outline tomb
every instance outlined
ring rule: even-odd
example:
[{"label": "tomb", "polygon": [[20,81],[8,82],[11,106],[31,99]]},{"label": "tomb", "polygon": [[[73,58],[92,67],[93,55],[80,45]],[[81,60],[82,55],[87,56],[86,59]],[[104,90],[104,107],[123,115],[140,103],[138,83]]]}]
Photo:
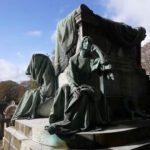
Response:
[{"label": "tomb", "polygon": [[[101,17],[95,14],[85,5],[81,5],[73,15],[75,24],[74,29],[69,37],[72,42],[73,48],[67,47],[68,49],[63,52],[59,49],[55,51],[55,60],[54,62],[56,74],[59,80],[58,85],[59,88],[65,84],[66,72],[69,61],[72,56],[78,54],[80,50],[81,39],[85,36],[90,36],[95,44],[101,49],[107,62],[108,63],[103,65],[103,73],[92,83],[102,92],[106,104],[104,110],[105,110],[106,118],[109,124],[101,130],[94,130],[83,132],[79,132],[72,135],[61,136],[56,134],[50,135],[47,130],[43,130],[45,126],[49,125],[49,118],[42,118],[27,120],[16,120],[14,127],[9,127],[5,129],[4,142],[4,150],[22,150],[27,149],[40,150],[63,149],[111,149],[145,149],[150,149],[150,122],[149,115],[150,111],[149,94],[150,87],[149,86],[149,78],[146,74],[144,69],[141,66],[141,42],[145,37],[145,29],[141,27],[139,28],[133,28],[125,24],[112,21]],[[93,57],[97,58],[97,54],[93,54]]]}]

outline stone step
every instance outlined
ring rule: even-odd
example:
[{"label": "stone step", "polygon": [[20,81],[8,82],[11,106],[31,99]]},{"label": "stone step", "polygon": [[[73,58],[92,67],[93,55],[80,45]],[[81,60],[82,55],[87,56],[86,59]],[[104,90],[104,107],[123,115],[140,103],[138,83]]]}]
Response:
[{"label": "stone step", "polygon": [[[143,142],[145,143],[137,143],[129,145],[123,146],[113,147],[107,148],[103,148],[100,150],[149,150],[150,148],[150,140],[149,142],[145,141]],[[57,150],[60,148],[46,146],[38,143],[31,140],[28,140],[24,141],[21,147],[21,150],[32,150],[30,149],[35,150]],[[64,150],[70,149],[66,147],[67,148],[61,148],[61,150],[63,149]]]},{"label": "stone step", "polygon": [[[9,128],[5,128],[4,136],[3,140],[4,144],[4,150],[47,150],[64,149],[68,149],[68,148],[64,142],[55,135],[50,136],[48,132],[45,131],[46,133],[41,136],[38,133],[39,137],[37,141],[36,139],[35,141],[29,138],[26,136],[21,132],[17,130],[13,127],[7,127]],[[38,136],[36,135],[32,136],[34,137],[32,138],[35,139],[35,137],[34,136]],[[44,135],[44,137],[42,136]]]},{"label": "stone step", "polygon": [[[51,136],[52,137],[48,140],[49,139],[46,139],[50,137],[46,137],[45,138],[43,143],[42,140],[40,142],[36,142],[31,139],[30,139],[27,137],[22,133],[17,130],[13,127],[7,127],[9,128],[5,128],[4,136],[3,140],[4,144],[4,150],[49,150],[62,149],[66,149],[66,150],[69,148],[65,145],[61,144],[57,137],[55,137]],[[49,133],[48,132],[48,136],[50,136]],[[47,142],[50,142],[50,145],[48,145],[49,143]]]},{"label": "stone step", "polygon": [[[45,122],[49,119],[36,119],[34,120],[23,120],[15,121],[18,123],[15,125],[15,129],[14,127],[9,127],[5,129],[4,138],[4,150],[25,150],[27,149],[31,150],[43,149],[43,150],[48,149],[46,150],[58,148],[68,149],[64,141],[63,141],[55,135],[51,135],[46,131],[44,130]],[[42,123],[43,121],[44,123]],[[26,144],[27,143],[29,144]]]},{"label": "stone step", "polygon": [[0,150],[3,150],[3,140],[0,140]]},{"label": "stone step", "polygon": [[19,132],[14,128],[12,127],[7,127],[9,128],[5,128],[4,135],[4,140],[3,138],[4,142],[4,150],[20,150],[21,148],[22,141],[28,140],[28,138],[23,134]]},{"label": "stone step", "polygon": [[49,124],[48,122],[48,118],[45,119],[41,119],[25,120],[17,120],[16,122],[15,129],[33,141],[51,147],[59,147],[80,148],[88,148],[86,147],[97,148],[110,147],[123,146],[138,141],[142,141],[148,139],[150,139],[150,131],[149,133],[150,127],[150,120],[144,120],[130,121],[122,123],[120,121],[119,125],[113,126],[100,131],[81,132],[72,136],[58,137],[60,136],[54,135],[50,135],[45,129],[44,131],[44,126]]},{"label": "stone step", "polygon": [[40,119],[24,120],[16,120],[15,125],[15,129],[22,134],[23,134],[31,140],[35,142],[40,143],[44,145],[55,147],[62,147],[60,148],[65,147],[65,148],[67,147],[65,141],[61,140],[61,138],[60,138],[56,135],[51,135],[47,132],[49,131],[44,130],[44,127],[49,124],[48,118],[44,119]]},{"label": "stone step", "polygon": [[30,139],[36,138],[34,136],[38,134],[40,135],[42,133],[40,132],[44,130],[44,126],[49,125],[49,121],[48,118],[43,118],[45,119],[38,119],[26,120],[28,119],[20,120],[16,120],[15,123],[15,129],[20,132],[22,133]]},{"label": "stone step", "polygon": [[[121,124],[120,122],[120,125],[107,128],[105,130],[99,131],[82,132],[75,135],[74,134],[74,138],[72,138],[70,137],[68,142],[67,143],[69,147],[74,148],[78,147],[82,148],[86,145],[93,148],[111,147],[122,146],[145,140],[150,139],[150,120],[138,120],[134,122],[128,122]],[[67,141],[67,139],[64,140]]]},{"label": "stone step", "polygon": [[113,147],[109,147],[109,150],[150,150],[150,140],[145,140],[145,141],[133,143],[128,145],[122,146]]},{"label": "stone step", "polygon": [[[29,140],[26,140],[22,139],[22,140],[17,138],[18,141],[16,141],[20,143],[20,145],[16,147],[16,145],[14,145],[15,143],[11,141],[8,141],[4,136],[3,143],[4,141],[4,145],[3,149],[6,150],[55,150],[59,148],[57,147],[52,147],[44,145],[40,143],[38,143],[28,139]],[[68,148],[63,147],[64,150],[66,149],[67,150]],[[1,148],[0,150],[2,150]],[[62,147],[61,148],[62,150]]]},{"label": "stone step", "polygon": [[26,140],[28,141],[25,141],[22,143],[21,150],[67,150],[70,148],[66,147],[53,147],[55,146],[51,147],[53,146],[49,146],[39,143],[35,142],[31,140]]}]

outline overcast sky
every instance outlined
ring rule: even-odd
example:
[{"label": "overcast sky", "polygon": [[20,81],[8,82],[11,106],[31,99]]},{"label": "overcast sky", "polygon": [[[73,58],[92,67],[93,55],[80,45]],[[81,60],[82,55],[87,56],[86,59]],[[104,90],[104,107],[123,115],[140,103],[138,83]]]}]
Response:
[{"label": "overcast sky", "polygon": [[56,30],[56,26],[59,20],[60,20],[66,16],[75,9],[82,3],[85,4],[97,14],[110,19],[128,24],[134,27],[140,26],[144,26],[147,31],[147,36],[143,43],[150,41],[150,7],[150,0],[0,0],[0,71],[0,81],[7,80],[13,80],[18,82],[29,79],[25,75],[25,70],[31,58],[32,54],[38,52],[50,55],[55,46]]}]

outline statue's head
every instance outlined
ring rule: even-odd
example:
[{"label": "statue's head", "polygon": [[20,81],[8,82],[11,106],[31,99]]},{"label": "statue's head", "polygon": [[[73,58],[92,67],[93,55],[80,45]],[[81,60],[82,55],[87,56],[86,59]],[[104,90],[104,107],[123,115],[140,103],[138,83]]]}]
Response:
[{"label": "statue's head", "polygon": [[82,38],[81,47],[80,48],[84,50],[91,50],[92,42],[93,44],[91,37],[87,36],[85,36]]},{"label": "statue's head", "polygon": [[26,75],[30,76],[32,79],[37,81],[39,83],[37,84],[42,84],[43,82],[43,74],[45,70],[46,64],[47,64],[49,59],[48,56],[47,56],[43,54],[34,54],[33,53],[32,58],[30,62],[26,71]]},{"label": "statue's head", "polygon": [[91,52],[93,42],[92,41],[91,37],[87,36],[84,36],[82,40],[80,48],[80,52],[84,55],[85,54],[87,54]]}]

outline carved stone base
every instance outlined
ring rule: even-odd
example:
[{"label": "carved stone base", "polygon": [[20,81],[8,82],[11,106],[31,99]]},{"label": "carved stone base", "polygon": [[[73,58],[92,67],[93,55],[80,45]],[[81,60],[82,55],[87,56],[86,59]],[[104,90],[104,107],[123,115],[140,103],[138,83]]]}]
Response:
[{"label": "carved stone base", "polygon": [[143,120],[131,121],[119,123],[121,125],[114,125],[100,131],[95,131],[83,132],[70,136],[60,137],[56,135],[51,135],[46,131],[44,130],[44,126],[49,124],[48,123],[48,118],[44,119],[24,120],[20,120],[16,121],[15,127],[9,127],[5,129],[4,144],[4,150],[38,150],[71,149],[85,149],[89,148],[106,149],[118,149],[122,150],[126,148],[127,149],[149,147],[150,143],[150,131],[149,133],[150,127],[150,120]]}]

